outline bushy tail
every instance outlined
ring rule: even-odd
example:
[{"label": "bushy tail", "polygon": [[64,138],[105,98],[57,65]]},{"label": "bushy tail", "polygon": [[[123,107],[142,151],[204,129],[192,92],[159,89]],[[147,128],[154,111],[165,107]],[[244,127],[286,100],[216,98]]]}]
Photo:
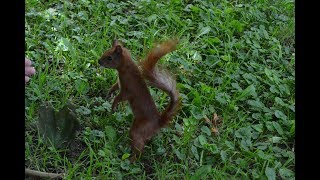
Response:
[{"label": "bushy tail", "polygon": [[147,55],[144,61],[142,61],[140,65],[142,72],[143,77],[147,80],[150,85],[158,88],[162,90],[167,93],[170,97],[170,102],[166,109],[161,115],[161,119],[159,123],[160,127],[162,127],[169,123],[177,111],[179,107],[180,103],[179,94],[178,90],[176,88],[176,81],[174,77],[166,70],[162,68],[156,66],[159,59],[165,55],[176,49],[176,46],[179,40],[168,40],[154,47]]}]

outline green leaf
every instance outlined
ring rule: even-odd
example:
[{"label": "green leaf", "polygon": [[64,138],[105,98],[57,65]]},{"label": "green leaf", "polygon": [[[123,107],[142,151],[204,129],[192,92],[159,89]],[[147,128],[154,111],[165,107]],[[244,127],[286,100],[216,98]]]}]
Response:
[{"label": "green leaf", "polygon": [[56,134],[57,128],[56,130],[55,119],[55,112],[53,108],[49,105],[45,104],[39,107],[39,133],[44,137],[54,142],[54,141]]},{"label": "green leaf", "polygon": [[266,160],[271,160],[272,156],[270,155],[265,154],[263,151],[260,150],[259,149],[257,154],[261,159]]},{"label": "green leaf", "polygon": [[280,137],[275,136],[271,138],[272,143],[279,143],[282,138]]},{"label": "green leaf", "polygon": [[216,43],[221,43],[221,40],[217,37],[213,37],[215,38],[208,38],[207,40],[208,42],[213,44]]},{"label": "green leaf", "polygon": [[[197,107],[192,107],[191,112],[191,113],[194,117],[197,121],[198,120],[203,119],[203,115],[201,109]],[[189,120],[189,122],[192,122],[192,120]]]},{"label": "green leaf", "polygon": [[241,158],[238,158],[235,160],[236,164],[240,166],[239,168],[242,167],[246,167],[248,163],[247,161]]},{"label": "green leaf", "polygon": [[197,13],[202,10],[198,7],[196,6],[191,6],[191,8],[190,8],[193,12]]},{"label": "green leaf", "polygon": [[212,76],[213,74],[213,72],[208,70],[205,71],[208,76]]},{"label": "green leaf", "polygon": [[276,174],[274,168],[266,167],[265,172],[266,177],[267,175],[268,180],[275,180],[276,178]]},{"label": "green leaf", "polygon": [[175,149],[174,152],[178,158],[178,159],[183,160],[186,158],[185,154],[180,152],[178,149]]},{"label": "green leaf", "polygon": [[67,47],[68,51],[69,49],[72,56],[73,55],[74,56],[75,55],[75,51],[72,45],[69,40],[70,39],[62,38],[62,40],[63,44]]},{"label": "green leaf", "polygon": [[251,139],[252,135],[252,129],[249,125],[248,127],[244,127],[240,128],[237,130],[236,129],[235,136],[238,138],[247,139]]},{"label": "green leaf", "polygon": [[197,160],[199,160],[200,159],[197,149],[193,144],[191,147],[191,151],[193,155],[194,155]]},{"label": "green leaf", "polygon": [[283,130],[279,124],[280,123],[276,123],[278,122],[273,121],[273,125],[277,132],[281,135],[283,135]]},{"label": "green leaf", "polygon": [[130,168],[130,161],[127,159],[123,160],[125,161],[121,161],[120,167],[124,170],[128,171]]},{"label": "green leaf", "polygon": [[283,93],[288,94],[286,95],[290,95],[290,91],[288,86],[285,84],[280,84],[279,86],[279,90]]},{"label": "green leaf", "polygon": [[157,148],[157,155],[161,155],[165,153],[166,151],[166,149],[165,148],[161,146],[162,147]]},{"label": "green leaf", "polygon": [[105,135],[103,131],[98,130],[94,129],[95,130],[91,130],[91,135],[97,137],[101,137],[99,138],[105,137]]},{"label": "green leaf", "polygon": [[193,180],[204,179],[202,178],[206,179],[203,177],[207,177],[206,176],[210,171],[211,173],[212,168],[211,165],[203,165],[203,166],[196,170],[196,171],[192,177],[191,176],[190,180]]},{"label": "green leaf", "polygon": [[252,148],[252,143],[251,139],[242,139],[240,143],[240,146],[247,151],[249,151],[249,148]]},{"label": "green leaf", "polygon": [[272,122],[268,121],[266,123],[266,127],[269,131],[273,132],[274,131],[274,127]]},{"label": "green leaf", "polygon": [[228,94],[224,93],[217,93],[215,97],[216,100],[223,105],[228,104],[226,103],[230,102],[230,96]]},{"label": "green leaf", "polygon": [[180,138],[175,135],[174,134],[172,138],[177,144],[181,144],[181,142]]},{"label": "green leaf", "polygon": [[207,141],[205,137],[206,136],[201,135],[199,137],[198,135],[199,142],[203,147],[206,143],[207,145]]},{"label": "green leaf", "polygon": [[110,102],[107,101],[102,104],[103,108],[108,109],[106,110],[111,110],[111,106]]},{"label": "green leaf", "polygon": [[210,26],[206,26],[208,27],[204,27],[202,28],[197,36],[197,38],[198,38],[203,35],[209,33],[211,29]]},{"label": "green leaf", "polygon": [[79,128],[80,124],[74,113],[74,106],[70,102],[66,105],[59,111],[55,112],[53,108],[50,104],[45,102],[44,104],[40,106],[39,111],[39,131],[40,135],[44,137],[46,143],[53,143],[54,146],[58,148],[64,148],[74,139],[76,132]]},{"label": "green leaf", "polygon": [[229,55],[225,55],[221,56],[221,59],[225,61],[231,61],[232,57],[228,54]]},{"label": "green leaf", "polygon": [[122,155],[121,159],[124,160],[130,157],[130,154],[128,153],[126,153]]},{"label": "green leaf", "polygon": [[258,49],[262,48],[261,47],[259,43],[257,41],[253,40],[252,39],[253,45],[254,47]]},{"label": "green leaf", "polygon": [[132,31],[125,33],[129,36],[133,36],[139,38],[143,37],[144,33],[145,32],[137,31]]},{"label": "green leaf", "polygon": [[257,78],[256,76],[251,73],[246,73],[241,76],[248,82],[246,83],[253,84],[257,84],[258,83]]},{"label": "green leaf", "polygon": [[244,23],[243,25],[240,21],[236,20],[232,20],[230,23],[231,26],[238,32],[242,32],[243,30]]},{"label": "green leaf", "polygon": [[294,112],[295,112],[295,105],[293,104],[291,105],[289,105],[289,109]]},{"label": "green leaf", "polygon": [[246,89],[242,91],[240,95],[236,98],[239,100],[244,100],[246,98],[250,96],[254,96],[256,94],[254,85],[249,85]]},{"label": "green leaf", "polygon": [[80,19],[84,20],[88,20],[88,14],[84,11],[80,11],[78,14],[78,15],[80,18]]},{"label": "green leaf", "polygon": [[215,154],[219,152],[218,146],[215,144],[206,144],[205,147],[206,149],[210,150],[212,154]]},{"label": "green leaf", "polygon": [[210,129],[206,126],[202,126],[201,131],[207,135],[210,136],[211,134],[211,133]]},{"label": "green leaf", "polygon": [[81,37],[77,36],[71,36],[78,41],[78,43],[82,44],[83,43],[84,43],[83,39]]},{"label": "green leaf", "polygon": [[158,16],[155,14],[153,14],[151,15],[147,18],[147,20],[150,24],[152,21],[156,20]]},{"label": "green leaf", "polygon": [[76,108],[76,112],[84,115],[88,115],[91,114],[91,110],[83,106],[80,106],[77,110]]},{"label": "green leaf", "polygon": [[263,33],[263,34],[266,39],[269,39],[269,35],[267,31],[266,31],[264,26],[263,25],[259,25],[262,26],[260,28]]},{"label": "green leaf", "polygon": [[199,52],[194,50],[193,50],[189,53],[192,55],[191,58],[196,61],[201,61],[202,59],[202,58]]},{"label": "green leaf", "polygon": [[107,136],[109,140],[114,141],[116,140],[117,134],[116,130],[111,126],[106,126],[105,129],[106,136]]},{"label": "green leaf", "polygon": [[295,121],[294,120],[290,121],[292,122],[290,130],[290,135],[293,136],[295,135]]},{"label": "green leaf", "polygon": [[86,94],[89,90],[90,89],[89,84],[87,81],[81,79],[77,79],[75,82],[75,87],[78,92],[78,93],[82,94]]},{"label": "green leaf", "polygon": [[263,131],[263,124],[256,124],[258,125],[254,125],[251,127],[257,131],[257,132],[262,133]]},{"label": "green leaf", "polygon": [[226,162],[227,156],[227,155],[226,151],[223,151],[223,149],[220,153],[221,158],[223,162]]},{"label": "green leaf", "polygon": [[281,98],[277,97],[275,97],[275,102],[278,104],[282,106],[286,106],[286,105],[282,100]]},{"label": "green leaf", "polygon": [[247,102],[249,105],[259,109],[261,109],[265,108],[265,106],[261,101],[257,100],[248,100]]},{"label": "green leaf", "polygon": [[105,157],[106,156],[104,151],[100,150],[98,151],[98,155],[99,155],[103,157]]},{"label": "green leaf", "polygon": [[281,111],[279,110],[275,110],[275,113],[274,113],[276,117],[283,120],[287,120],[287,116]]},{"label": "green leaf", "polygon": [[253,113],[252,115],[252,119],[253,118],[257,120],[262,120],[262,117],[261,113]]},{"label": "green leaf", "polygon": [[293,171],[286,168],[280,168],[279,171],[279,173],[282,179],[283,178],[284,179],[293,178],[295,174]]},{"label": "green leaf", "polygon": [[236,89],[240,91],[243,89],[238,85],[240,84],[237,83],[231,83],[231,86]]},{"label": "green leaf", "polygon": [[234,150],[235,146],[232,142],[226,140],[225,142],[226,146],[233,150]]},{"label": "green leaf", "polygon": [[265,150],[269,147],[267,146],[271,143],[265,143],[257,142],[259,143],[255,143],[254,146],[257,146],[257,149],[264,150]]},{"label": "green leaf", "polygon": [[272,93],[277,94],[279,94],[280,93],[278,89],[277,89],[275,85],[271,85],[269,89]]},{"label": "green leaf", "polygon": [[178,132],[182,133],[183,132],[183,128],[182,127],[179,123],[175,123],[175,127]]}]

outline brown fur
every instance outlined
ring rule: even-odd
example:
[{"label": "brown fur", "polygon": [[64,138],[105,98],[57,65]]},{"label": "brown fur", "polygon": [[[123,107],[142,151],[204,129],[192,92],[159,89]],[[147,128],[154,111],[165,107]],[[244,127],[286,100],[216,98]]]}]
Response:
[{"label": "brown fur", "polygon": [[[163,69],[160,69],[155,66],[158,60],[166,54],[174,50],[178,41],[174,40],[169,40],[152,49],[145,60],[140,65],[141,71],[139,68],[132,60],[129,51],[125,48],[116,40],[115,40],[111,49],[106,51],[99,60],[99,64],[104,67],[116,69],[119,75],[119,82],[118,82],[112,86],[108,93],[108,97],[115,91],[120,88],[120,93],[116,96],[112,105],[112,110],[114,111],[118,103],[122,101],[128,101],[134,115],[134,120],[130,132],[130,137],[132,141],[131,147],[134,155],[130,158],[133,162],[143,151],[145,143],[163,127],[168,124],[176,112],[179,105],[179,94],[176,88],[176,81],[168,72]],[[161,115],[158,111],[150,93],[143,78],[147,79],[149,84],[162,90],[169,94],[170,98],[170,102],[165,111]]]}]

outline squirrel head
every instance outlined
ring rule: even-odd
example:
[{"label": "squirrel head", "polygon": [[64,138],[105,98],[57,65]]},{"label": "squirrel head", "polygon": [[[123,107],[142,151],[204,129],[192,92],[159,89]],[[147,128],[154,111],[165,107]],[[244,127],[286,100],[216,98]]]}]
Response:
[{"label": "squirrel head", "polygon": [[98,61],[99,64],[104,67],[109,68],[117,69],[121,65],[123,58],[123,52],[124,48],[116,38],[113,42],[112,47],[104,53]]}]

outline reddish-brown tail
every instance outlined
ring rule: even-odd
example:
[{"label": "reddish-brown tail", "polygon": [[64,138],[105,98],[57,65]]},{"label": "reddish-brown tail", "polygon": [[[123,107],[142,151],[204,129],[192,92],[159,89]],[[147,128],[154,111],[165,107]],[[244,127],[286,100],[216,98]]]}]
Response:
[{"label": "reddish-brown tail", "polygon": [[174,77],[170,73],[164,69],[155,66],[160,58],[167,54],[176,49],[176,46],[179,40],[168,40],[154,47],[148,54],[144,61],[141,62],[140,66],[142,69],[142,74],[146,80],[147,79],[149,84],[162,90],[166,92],[170,97],[170,102],[166,109],[161,115],[161,119],[159,123],[160,127],[162,127],[169,123],[177,111],[180,105],[179,94],[178,90],[176,88],[176,81]]}]

